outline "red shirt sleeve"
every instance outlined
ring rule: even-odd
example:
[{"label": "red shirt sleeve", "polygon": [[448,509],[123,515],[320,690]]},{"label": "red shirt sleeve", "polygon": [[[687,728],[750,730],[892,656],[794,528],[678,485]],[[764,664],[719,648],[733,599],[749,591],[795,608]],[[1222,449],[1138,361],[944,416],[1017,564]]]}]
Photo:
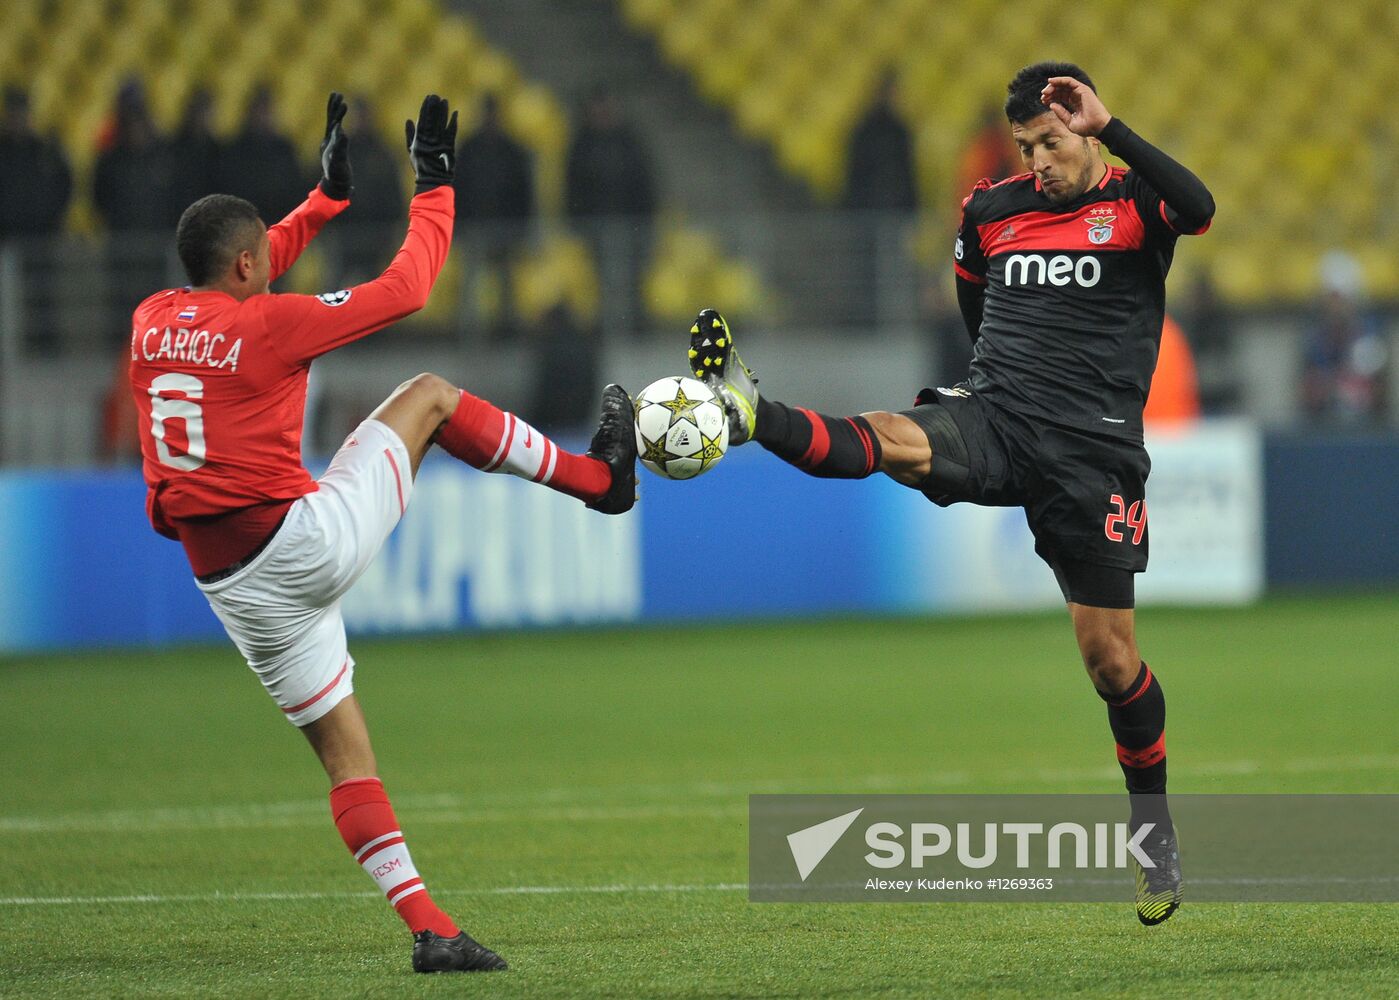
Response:
[{"label": "red shirt sleeve", "polygon": [[280,221],[268,229],[269,250],[271,261],[270,280],[275,280],[289,269],[311,241],[329,220],[337,215],[351,203],[347,200],[339,201],[328,198],[317,185],[300,205]]},{"label": "red shirt sleeve", "polygon": [[453,227],[454,191],[450,185],[442,185],[414,197],[410,203],[408,231],[402,246],[385,272],[374,280],[345,290],[317,295],[272,294],[255,297],[267,327],[269,342],[288,364],[299,365],[378,330],[422,308],[448,255]]}]

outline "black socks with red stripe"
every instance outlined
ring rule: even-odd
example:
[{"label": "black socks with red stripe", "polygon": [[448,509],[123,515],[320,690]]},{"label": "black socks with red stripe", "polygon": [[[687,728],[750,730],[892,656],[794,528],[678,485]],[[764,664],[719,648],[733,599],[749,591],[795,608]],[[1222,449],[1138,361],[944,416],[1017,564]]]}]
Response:
[{"label": "black socks with red stripe", "polygon": [[1117,745],[1117,756],[1125,777],[1127,790],[1132,796],[1133,828],[1147,820],[1169,825],[1170,821],[1165,805],[1167,775],[1164,731],[1166,708],[1162,686],[1143,661],[1137,677],[1125,693],[1114,695],[1099,694],[1107,704],[1108,720]]},{"label": "black socks with red stripe", "polygon": [[879,470],[883,450],[874,429],[864,417],[834,418],[760,398],[758,402],[755,440],[772,453],[813,476],[824,478],[862,479]]}]

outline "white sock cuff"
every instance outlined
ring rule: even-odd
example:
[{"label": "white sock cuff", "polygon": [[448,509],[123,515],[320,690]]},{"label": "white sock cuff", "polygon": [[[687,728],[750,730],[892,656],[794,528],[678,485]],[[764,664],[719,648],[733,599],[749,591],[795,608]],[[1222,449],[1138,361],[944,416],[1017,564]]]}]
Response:
[{"label": "white sock cuff", "polygon": [[528,423],[507,412],[505,430],[495,456],[484,471],[507,473],[532,481],[547,483],[552,476],[557,459],[557,448],[550,439]]}]

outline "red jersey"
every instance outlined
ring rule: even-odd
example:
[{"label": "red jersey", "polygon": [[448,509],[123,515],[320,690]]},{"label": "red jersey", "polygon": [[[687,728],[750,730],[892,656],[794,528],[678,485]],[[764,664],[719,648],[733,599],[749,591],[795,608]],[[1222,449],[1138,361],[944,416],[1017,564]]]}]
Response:
[{"label": "red jersey", "polygon": [[[452,186],[443,184],[411,199],[407,237],[388,269],[376,280],[324,295],[259,294],[240,301],[221,291],[164,290],[144,300],[133,313],[130,380],[139,420],[148,515],[158,533],[182,540],[197,575],[220,569],[247,555],[275,527],[292,501],[318,487],[301,462],[301,438],[309,368],[314,359],[421,309],[445,260],[453,228],[454,198]],[[286,271],[328,220],[348,206],[349,201],[333,201],[316,188],[298,208],[268,230],[272,280]]]}]

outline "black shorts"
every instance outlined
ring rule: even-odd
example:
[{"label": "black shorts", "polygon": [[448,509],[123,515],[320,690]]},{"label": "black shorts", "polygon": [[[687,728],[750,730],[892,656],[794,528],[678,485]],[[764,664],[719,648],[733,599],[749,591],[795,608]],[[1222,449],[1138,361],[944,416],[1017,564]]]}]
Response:
[{"label": "black shorts", "polygon": [[991,405],[963,387],[923,391],[914,409],[902,412],[926,431],[934,454],[930,476],[916,487],[941,507],[964,501],[987,506],[1022,506],[1035,540],[1035,552],[1051,566],[1067,600],[1098,607],[1129,608],[1134,605],[1133,575],[1146,569],[1149,543],[1144,492],[1151,463],[1143,445],[1035,420]]}]

